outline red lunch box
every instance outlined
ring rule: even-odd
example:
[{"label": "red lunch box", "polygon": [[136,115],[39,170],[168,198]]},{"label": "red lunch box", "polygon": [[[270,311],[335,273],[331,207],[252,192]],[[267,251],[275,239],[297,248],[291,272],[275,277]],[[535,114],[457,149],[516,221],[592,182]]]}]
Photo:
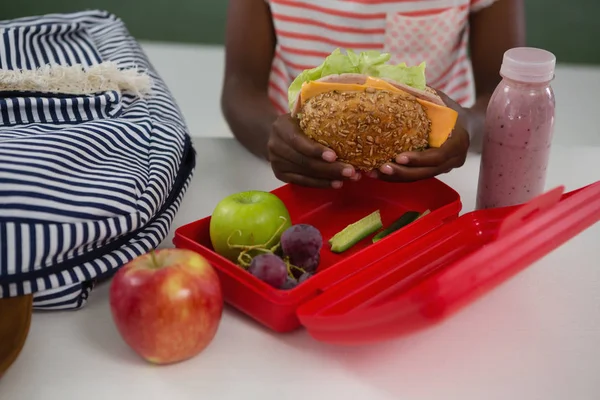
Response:
[{"label": "red lunch box", "polygon": [[[556,188],[523,205],[471,212],[459,217],[462,206],[459,194],[436,178],[412,183],[387,183],[372,179],[350,182],[339,190],[319,189],[285,185],[273,191],[287,206],[293,224],[308,223],[319,229],[324,239],[319,268],[315,275],[291,290],[278,290],[256,278],[240,267],[216,253],[212,248],[209,233],[210,216],[183,226],[176,230],[173,242],[176,247],[190,249],[204,256],[216,270],[220,278],[226,302],[272,330],[279,332],[288,332],[303,327],[317,340],[338,344],[361,344],[393,338],[434,324],[504,281],[590,226],[600,219],[600,182],[565,194],[563,187]],[[407,211],[431,212],[373,244],[368,237],[342,254],[331,253],[327,242],[336,232],[376,210],[380,210],[383,226],[387,226]]]}]

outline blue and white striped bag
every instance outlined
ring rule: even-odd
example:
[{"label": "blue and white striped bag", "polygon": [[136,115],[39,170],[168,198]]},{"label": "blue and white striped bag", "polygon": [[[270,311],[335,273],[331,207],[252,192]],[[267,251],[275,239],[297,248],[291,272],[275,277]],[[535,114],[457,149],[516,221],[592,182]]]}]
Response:
[{"label": "blue and white striped bag", "polygon": [[[166,237],[192,176],[195,165],[195,153],[183,118],[169,91],[121,20],[107,12],[87,11],[68,14],[56,14],[0,22],[0,298],[33,294],[33,307],[39,309],[75,309],[83,306],[96,281],[109,276],[128,261],[156,247]],[[150,92],[140,90],[147,83]]]}]

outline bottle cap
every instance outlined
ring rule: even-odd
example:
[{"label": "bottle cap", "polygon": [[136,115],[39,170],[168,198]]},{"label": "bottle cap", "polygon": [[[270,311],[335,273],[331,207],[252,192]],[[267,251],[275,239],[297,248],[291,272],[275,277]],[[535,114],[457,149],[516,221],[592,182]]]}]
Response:
[{"label": "bottle cap", "polygon": [[533,83],[541,83],[551,81],[554,77],[556,58],[554,54],[548,51],[542,49],[526,47],[521,47],[508,50],[504,53],[502,67],[501,65],[500,73],[503,77],[520,82]]}]

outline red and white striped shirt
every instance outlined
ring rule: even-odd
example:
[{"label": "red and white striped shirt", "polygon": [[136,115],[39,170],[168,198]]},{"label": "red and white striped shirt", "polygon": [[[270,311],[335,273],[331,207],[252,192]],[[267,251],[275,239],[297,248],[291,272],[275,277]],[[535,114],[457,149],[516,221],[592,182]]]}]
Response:
[{"label": "red and white striped shirt", "polygon": [[304,70],[317,66],[336,48],[351,49],[357,52],[369,50],[385,51],[391,53],[390,63],[406,62],[410,66],[426,62],[427,85],[442,91],[463,106],[470,106],[475,100],[474,83],[471,63],[467,51],[469,29],[468,18],[470,13],[490,5],[497,0],[265,0],[270,4],[277,40],[276,50],[272,66],[269,88],[269,95],[276,108],[282,113],[288,112],[287,89],[295,77]]}]

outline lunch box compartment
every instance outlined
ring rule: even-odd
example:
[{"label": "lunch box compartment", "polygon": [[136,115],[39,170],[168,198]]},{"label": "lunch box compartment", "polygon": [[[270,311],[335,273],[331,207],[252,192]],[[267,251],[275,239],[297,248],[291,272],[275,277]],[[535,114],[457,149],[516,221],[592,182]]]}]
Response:
[{"label": "lunch box compartment", "polygon": [[[383,183],[373,179],[364,179],[358,182],[347,182],[341,190],[316,189],[292,185],[285,185],[271,192],[282,200],[288,209],[293,224],[306,223],[314,225],[322,234],[324,243],[320,254],[321,258],[318,271],[315,275],[292,290],[278,290],[263,282],[230,261],[214,252],[209,236],[210,216],[183,226],[176,230],[173,241],[176,247],[191,249],[204,256],[214,266],[220,277],[226,302],[277,332],[288,332],[301,326],[295,311],[300,305],[389,253],[402,247],[440,226],[446,221],[457,218],[461,208],[460,198],[457,192],[437,179],[403,184]],[[343,253],[335,254],[329,251],[328,239],[348,225],[375,211],[380,210],[384,228],[409,210],[421,212],[430,210],[429,214],[375,243],[371,243],[371,235]]]}]

